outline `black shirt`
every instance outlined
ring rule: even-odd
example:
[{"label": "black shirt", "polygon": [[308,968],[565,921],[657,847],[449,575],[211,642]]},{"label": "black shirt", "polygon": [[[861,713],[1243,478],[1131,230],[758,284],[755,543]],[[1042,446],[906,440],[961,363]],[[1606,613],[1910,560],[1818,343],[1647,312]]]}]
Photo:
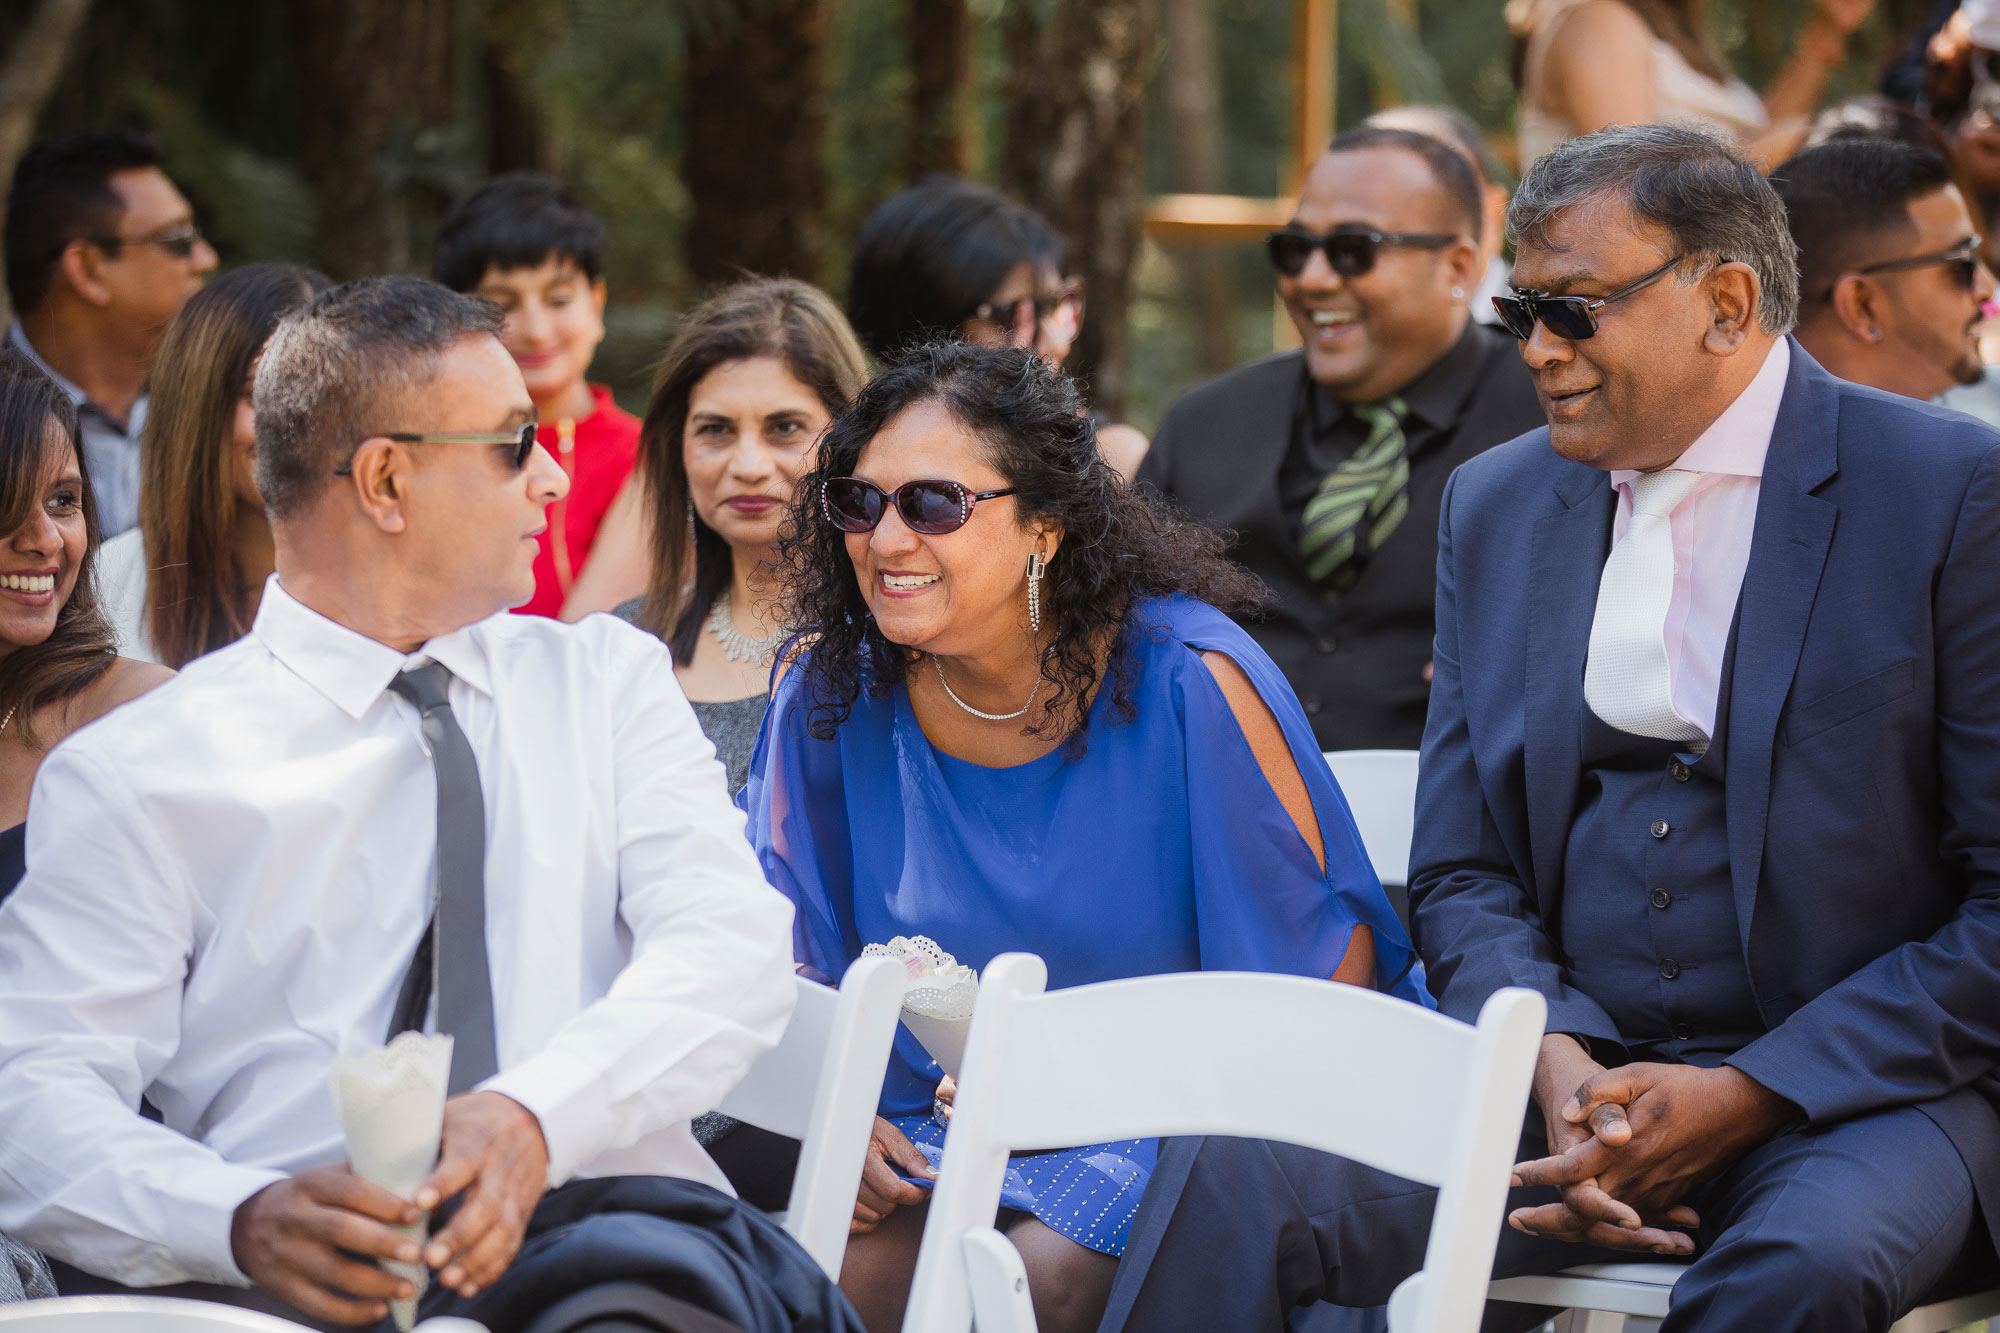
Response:
[{"label": "black shirt", "polygon": [[1420,748],[1430,689],[1422,674],[1431,656],[1438,518],[1444,484],[1455,466],[1478,453],[1546,423],[1513,337],[1470,322],[1457,343],[1399,393],[1410,410],[1404,424],[1409,451],[1408,514],[1375,553],[1353,589],[1330,601],[1308,574],[1298,547],[1304,507],[1329,471],[1366,439],[1365,425],[1308,378],[1302,352],[1290,352],[1241,367],[1191,390],[1166,414],[1138,477],[1205,523],[1237,533],[1233,555],[1272,588],[1273,601],[1264,612],[1241,621],[1289,679],[1324,749]]}]

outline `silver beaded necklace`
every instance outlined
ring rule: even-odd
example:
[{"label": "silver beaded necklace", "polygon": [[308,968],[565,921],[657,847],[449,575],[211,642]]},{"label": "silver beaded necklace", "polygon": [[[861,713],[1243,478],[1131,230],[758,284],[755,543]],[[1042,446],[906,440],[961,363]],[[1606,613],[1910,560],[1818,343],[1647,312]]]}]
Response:
[{"label": "silver beaded necklace", "polygon": [[1043,680],[1039,677],[1026,703],[1015,712],[998,714],[985,712],[967,704],[954,693],[945,677],[940,659],[932,654],[933,665],[940,684],[952,702],[967,713],[988,721],[1001,721],[1017,719],[1025,715],[1032,707]]},{"label": "silver beaded necklace", "polygon": [[791,635],[790,629],[782,626],[771,634],[760,637],[745,635],[735,625],[731,616],[729,591],[725,589],[713,605],[705,627],[718,642],[727,660],[749,663],[762,667],[771,665],[777,651]]}]

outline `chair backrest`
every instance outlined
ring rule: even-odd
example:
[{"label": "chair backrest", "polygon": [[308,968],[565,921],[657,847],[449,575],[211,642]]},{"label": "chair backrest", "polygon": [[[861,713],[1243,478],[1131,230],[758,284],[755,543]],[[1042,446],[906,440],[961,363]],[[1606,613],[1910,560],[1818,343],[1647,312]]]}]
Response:
[{"label": "chair backrest", "polygon": [[8,1333],[299,1333],[299,1324],[255,1311],[190,1299],[132,1296],[76,1296],[39,1300],[0,1306],[0,1326]]},{"label": "chair backrest", "polygon": [[1385,886],[1407,886],[1413,831],[1419,752],[1407,750],[1356,750],[1327,752],[1324,757],[1347,802],[1377,876]]},{"label": "chair backrest", "polygon": [[956,1098],[950,1140],[927,1220],[904,1333],[963,1333],[971,1316],[962,1239],[993,1222],[1009,1150],[1158,1136],[1216,1134],[1277,1140],[1326,1151],[1441,1189],[1424,1269],[1398,1293],[1398,1333],[1477,1328],[1546,1009],[1540,995],[1515,988],[1496,993],[1484,1007],[1476,1028],[1372,991],[1316,979],[1248,973],[1187,973],[1105,983],[1045,994],[1046,966],[1033,955],[1008,954],[985,969]]},{"label": "chair backrest", "polygon": [[717,1109],[761,1128],[802,1141],[784,1226],[830,1276],[838,1276],[907,978],[903,965],[896,959],[870,957],[850,965],[837,991],[799,977],[797,1001],[792,1019],[778,1045],[761,1057]]}]

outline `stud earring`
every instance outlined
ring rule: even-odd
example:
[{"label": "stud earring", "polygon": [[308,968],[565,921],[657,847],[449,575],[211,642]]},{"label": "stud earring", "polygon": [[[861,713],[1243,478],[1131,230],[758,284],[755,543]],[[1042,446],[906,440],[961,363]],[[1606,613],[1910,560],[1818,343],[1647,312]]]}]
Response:
[{"label": "stud earring", "polygon": [[1455,286],[1451,291],[1452,299],[1457,300],[1464,299],[1466,294],[1464,287]]},{"label": "stud earring", "polygon": [[1030,632],[1039,633],[1042,621],[1041,608],[1041,586],[1047,561],[1041,553],[1037,552],[1029,556],[1026,575],[1028,585]]}]

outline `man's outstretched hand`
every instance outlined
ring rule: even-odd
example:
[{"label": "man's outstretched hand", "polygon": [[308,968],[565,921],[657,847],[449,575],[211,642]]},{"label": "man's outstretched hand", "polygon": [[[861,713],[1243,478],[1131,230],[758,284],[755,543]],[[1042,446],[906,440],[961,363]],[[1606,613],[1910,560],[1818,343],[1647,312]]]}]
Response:
[{"label": "man's outstretched hand", "polygon": [[464,1196],[454,1216],[424,1247],[422,1258],[443,1285],[469,1299],[501,1276],[519,1251],[529,1219],[547,1187],[549,1163],[547,1146],[538,1119],[517,1101],[496,1092],[472,1092],[446,1102],[439,1164],[417,1191],[416,1205],[429,1210],[462,1191]]},{"label": "man's outstretched hand", "polygon": [[[1539,1068],[1535,1090],[1550,1128],[1551,1156],[1515,1166],[1515,1184],[1556,1186],[1562,1193],[1562,1203],[1515,1210],[1509,1223],[1528,1234],[1663,1254],[1691,1254],[1692,1240],[1661,1226],[1697,1226],[1700,1218],[1682,1202],[1690,1191],[1769,1139],[1799,1112],[1794,1105],[1734,1068],[1642,1063],[1590,1074],[1567,1098],[1546,1097]],[[1557,1123],[1571,1131],[1558,1138]]]},{"label": "man's outstretched hand", "polygon": [[265,1187],[238,1206],[232,1219],[231,1246],[238,1267],[263,1290],[311,1316],[334,1323],[363,1324],[378,1322],[388,1314],[388,1300],[415,1295],[413,1284],[366,1261],[377,1258],[414,1263],[419,1259],[419,1244],[390,1228],[415,1224],[421,1216],[416,1205],[341,1168],[314,1169]]}]

